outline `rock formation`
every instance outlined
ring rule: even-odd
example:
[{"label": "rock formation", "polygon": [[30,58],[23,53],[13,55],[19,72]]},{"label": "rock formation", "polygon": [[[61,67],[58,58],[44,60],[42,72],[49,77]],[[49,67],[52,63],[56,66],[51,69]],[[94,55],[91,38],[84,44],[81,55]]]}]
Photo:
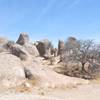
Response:
[{"label": "rock formation", "polygon": [[[78,84],[86,84],[89,82],[82,79],[72,78],[71,78],[67,76],[59,74],[54,71],[50,68],[47,68],[51,66],[46,63],[43,61],[47,61],[51,60],[50,61],[53,68],[54,67],[53,65],[58,63],[54,63],[59,61],[58,57],[60,57],[61,56],[56,57],[57,55],[57,50],[56,48],[53,56],[52,54],[53,46],[49,40],[37,41],[39,42],[34,45],[31,41],[30,43],[29,36],[25,33],[21,33],[19,37],[19,38],[16,43],[13,41],[6,41],[8,42],[4,43],[3,48],[8,51],[6,52],[0,53],[0,86],[4,86],[11,87],[19,85],[27,81],[24,79],[31,80],[36,80],[38,84],[37,83],[38,87],[47,88],[54,88],[59,87],[59,88],[71,86],[69,85],[72,84],[72,86],[76,86]],[[63,41],[59,41],[58,52],[59,50],[59,55],[61,55],[63,51],[64,47],[64,43]],[[74,65],[69,65],[71,64],[67,65],[70,66],[73,68],[72,70],[78,69],[77,68],[78,64]],[[43,57],[38,57],[39,55],[39,54]],[[44,58],[48,59],[50,60],[45,60],[44,59]],[[70,69],[70,67],[69,66],[69,71]]]},{"label": "rock formation", "polygon": [[35,57],[39,56],[39,53],[36,47],[33,43],[29,42],[31,43],[27,43],[22,47],[26,48],[24,49],[28,51],[27,52],[32,56]]},{"label": "rock formation", "polygon": [[8,39],[3,37],[0,37],[0,46],[6,44],[8,41]]},{"label": "rock formation", "polygon": [[17,44],[12,41],[10,41],[6,44],[8,49],[9,49],[10,53],[18,57],[22,60],[26,60],[30,57],[29,53],[25,50],[25,48]]},{"label": "rock formation", "polygon": [[28,42],[29,42],[29,37],[27,33],[21,33],[16,43],[22,45],[23,45]]},{"label": "rock formation", "polygon": [[8,50],[5,49],[5,45],[8,41],[9,40],[3,37],[0,37],[0,54],[2,52],[6,52]]},{"label": "rock formation", "polygon": [[21,62],[19,58],[11,54],[4,53],[0,53],[0,86],[12,87],[15,86],[22,84],[25,79],[25,75]]},{"label": "rock formation", "polygon": [[63,53],[64,48],[65,46],[64,41],[60,40],[59,39],[58,48],[58,55],[62,55]]},{"label": "rock formation", "polygon": [[71,50],[78,49],[80,48],[80,44],[78,43],[77,39],[73,37],[69,37],[66,43],[66,48],[65,49],[69,51]]},{"label": "rock formation", "polygon": [[46,39],[42,41],[38,41],[38,43],[37,48],[40,54],[40,56],[47,58],[50,58],[51,54],[52,45],[51,42]]},{"label": "rock formation", "polygon": [[27,33],[21,33],[16,43],[24,47],[25,49],[30,55],[35,56],[39,56],[39,53],[35,45],[31,42],[30,43],[29,37]]}]

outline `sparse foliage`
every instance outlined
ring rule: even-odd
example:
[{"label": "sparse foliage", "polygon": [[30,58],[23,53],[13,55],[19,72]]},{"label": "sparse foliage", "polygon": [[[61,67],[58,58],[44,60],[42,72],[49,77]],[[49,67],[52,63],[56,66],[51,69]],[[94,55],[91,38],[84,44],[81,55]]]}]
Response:
[{"label": "sparse foliage", "polygon": [[[62,59],[64,60],[62,60],[65,64],[66,62],[66,73],[68,76],[68,73],[67,73],[69,69],[67,69],[68,68],[68,64],[69,62],[76,63],[80,62],[82,65],[82,67],[80,66],[77,67],[79,68],[74,69],[76,68],[72,68],[72,70],[70,67],[70,76],[73,76],[73,73],[75,73],[74,75],[78,77],[87,78],[94,78],[92,77],[93,75],[94,70],[98,67],[93,67],[95,66],[97,62],[99,62],[100,55],[100,51],[99,46],[96,45],[93,41],[94,40],[81,40],[79,41],[74,38],[69,38],[65,45],[65,49],[63,53]],[[82,70],[77,70],[80,69],[79,67],[81,67],[81,69]],[[71,65],[70,66],[71,68]]]}]

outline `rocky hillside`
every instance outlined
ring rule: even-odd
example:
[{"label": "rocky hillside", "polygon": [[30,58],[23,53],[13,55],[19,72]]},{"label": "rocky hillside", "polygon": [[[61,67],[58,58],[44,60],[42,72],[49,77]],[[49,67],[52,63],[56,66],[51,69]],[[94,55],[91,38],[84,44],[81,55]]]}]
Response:
[{"label": "rocky hillside", "polygon": [[24,33],[21,33],[17,41],[16,42],[14,41],[8,40],[4,38],[1,37],[0,40],[0,78],[0,87],[3,88],[11,88],[23,86],[31,88],[31,84],[32,85],[29,81],[33,82],[35,87],[50,88],[65,88],[78,85],[79,84],[87,84],[90,82],[87,80],[81,79],[67,76],[60,74],[54,71],[55,66],[57,65],[60,60],[58,56],[57,58],[57,49],[54,49],[50,41],[46,40],[38,41],[34,43],[30,41],[28,34]]}]

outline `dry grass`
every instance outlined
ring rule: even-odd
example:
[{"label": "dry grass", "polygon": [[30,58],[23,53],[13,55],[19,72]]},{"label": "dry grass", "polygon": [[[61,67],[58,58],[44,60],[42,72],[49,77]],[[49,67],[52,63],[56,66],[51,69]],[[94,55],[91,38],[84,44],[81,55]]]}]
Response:
[{"label": "dry grass", "polygon": [[28,93],[32,92],[32,89],[24,86],[19,86],[15,88],[15,92],[22,92],[20,93],[28,92]]},{"label": "dry grass", "polygon": [[15,91],[18,92],[24,93],[25,92],[29,93],[32,92],[33,88],[33,87],[37,85],[37,81],[35,80],[26,80],[23,84],[14,88]]}]

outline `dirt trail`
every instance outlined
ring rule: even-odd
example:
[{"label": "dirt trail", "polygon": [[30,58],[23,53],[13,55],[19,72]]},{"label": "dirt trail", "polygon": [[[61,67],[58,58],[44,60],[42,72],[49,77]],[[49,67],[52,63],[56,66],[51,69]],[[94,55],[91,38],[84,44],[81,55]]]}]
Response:
[{"label": "dirt trail", "polygon": [[[43,90],[40,94],[40,91],[34,92],[34,91],[31,93],[12,93],[8,92],[3,94],[2,92],[0,95],[0,100],[100,100],[100,85],[96,84],[92,84],[88,85],[82,85],[76,88],[70,89],[65,89],[67,90],[61,89],[56,89],[49,91],[48,92]],[[44,93],[44,94],[42,93],[43,91]]]}]

